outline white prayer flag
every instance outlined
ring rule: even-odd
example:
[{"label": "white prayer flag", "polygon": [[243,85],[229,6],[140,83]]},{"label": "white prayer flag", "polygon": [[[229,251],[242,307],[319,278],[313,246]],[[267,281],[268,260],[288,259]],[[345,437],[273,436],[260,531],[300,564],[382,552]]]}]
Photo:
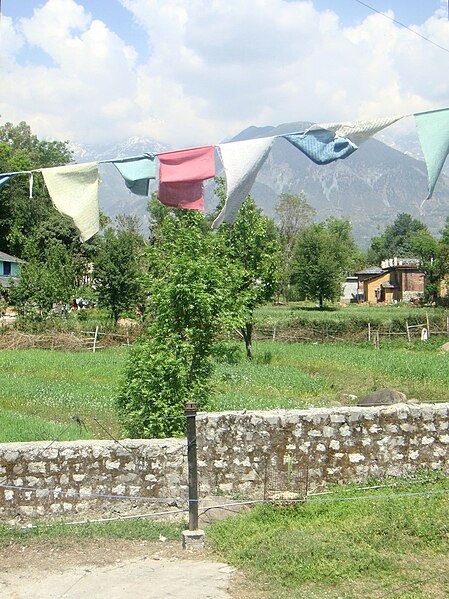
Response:
[{"label": "white prayer flag", "polygon": [[235,220],[242,204],[250,192],[259,171],[268,155],[275,137],[266,137],[236,142],[225,143],[218,146],[225,172],[227,184],[227,194],[225,203],[222,210],[213,223],[212,227],[216,228],[223,222],[232,224]]},{"label": "white prayer flag", "polygon": [[377,119],[352,122],[342,122],[318,124],[312,125],[308,130],[314,130],[323,129],[334,132],[336,136],[349,138],[354,144],[359,145],[378,132],[407,116],[408,115],[399,115],[401,116],[379,118]]},{"label": "white prayer flag", "polygon": [[99,216],[98,189],[99,179],[97,162],[48,168],[41,170],[44,180],[53,203],[60,213],[70,217],[80,233],[81,240],[85,241],[92,237],[99,229]]}]

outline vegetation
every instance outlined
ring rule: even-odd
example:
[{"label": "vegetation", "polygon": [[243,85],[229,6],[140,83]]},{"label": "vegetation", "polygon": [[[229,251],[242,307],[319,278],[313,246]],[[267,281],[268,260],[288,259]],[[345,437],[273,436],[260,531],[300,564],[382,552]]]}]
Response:
[{"label": "vegetation", "polygon": [[219,555],[246,574],[244,589],[251,596],[284,599],[343,597],[353,598],[366,596],[372,598],[390,597],[422,599],[444,597],[449,584],[447,564],[448,537],[447,532],[448,505],[446,492],[449,487],[449,479],[441,474],[424,472],[415,479],[397,480],[367,481],[366,486],[381,484],[382,488],[361,490],[355,485],[337,487],[329,489],[330,495],[311,498],[304,503],[294,504],[289,502],[258,506],[243,515],[216,522],[208,528],[208,536]]},{"label": "vegetation", "polygon": [[236,220],[231,226],[221,225],[220,232],[224,241],[223,248],[235,269],[229,290],[235,303],[241,307],[239,329],[245,342],[247,358],[252,359],[252,339],[254,324],[254,312],[256,308],[270,300],[275,293],[277,282],[277,271],[279,247],[276,238],[276,232],[272,222],[266,217],[262,216],[253,199],[248,197],[243,204]]},{"label": "vegetation", "polygon": [[395,257],[407,258],[416,257],[416,250],[414,246],[415,236],[419,234],[429,234],[428,227],[420,221],[405,213],[401,213],[396,218],[394,222],[386,227],[384,233],[372,239],[370,248],[368,254],[368,259],[371,263],[380,264],[382,260]]},{"label": "vegetation", "polygon": [[[211,410],[298,408],[351,404],[347,394],[361,396],[383,387],[395,387],[411,398],[426,402],[446,401],[449,382],[449,355],[438,350],[447,338],[440,334],[425,342],[417,341],[409,345],[403,336],[381,339],[380,350],[375,350],[372,344],[347,342],[291,343],[259,341],[255,343],[253,360],[248,363],[244,345],[236,342],[221,342],[212,349],[207,361],[215,370],[205,382],[209,392],[207,402],[199,406]],[[169,359],[165,354],[157,354],[145,343],[131,350],[138,355],[126,366],[129,351],[125,348],[102,350],[98,352],[66,352],[39,350],[16,350],[0,352],[0,441],[39,440],[118,437],[130,433],[121,429],[115,407],[115,396],[127,386],[123,382],[123,369],[133,367],[145,381],[155,367],[170,375],[171,362],[160,365],[157,360]],[[352,314],[359,312],[356,307],[333,312],[304,311],[303,319],[335,317],[334,324],[350,329],[353,325]],[[274,313],[278,320],[281,314],[291,317],[296,312],[282,307],[258,309],[258,320],[267,323]],[[371,313],[363,309],[366,319],[380,313],[388,319],[401,312],[401,307],[385,311],[371,307]],[[178,411],[175,415],[181,432],[183,428],[182,402],[180,396]],[[188,372],[187,351],[178,357],[184,373]],[[72,421],[72,416],[80,416],[83,427]],[[323,331],[331,325],[323,319]],[[167,382],[167,393],[171,392],[171,383]],[[406,308],[412,312],[420,309]],[[186,384],[184,378],[178,384]]]},{"label": "vegetation", "polygon": [[84,539],[127,539],[151,541],[156,541],[162,536],[169,540],[179,540],[181,533],[186,527],[185,522],[173,523],[162,522],[140,519],[133,520],[98,523],[93,522],[80,526],[73,526],[62,523],[57,523],[53,526],[38,526],[26,529],[0,524],[0,548],[14,547],[16,545],[26,543],[27,547],[39,544],[43,541],[58,541],[58,546],[65,540],[77,539],[79,543]]},{"label": "vegetation", "polygon": [[[84,438],[103,438],[119,435],[119,427],[113,403],[118,391],[119,381],[126,357],[126,349],[112,349],[101,352],[62,352],[33,349],[31,350],[14,350],[0,352],[1,379],[0,406],[1,411],[0,442],[12,441],[51,440],[59,437],[64,440]],[[71,417],[79,415],[83,426],[76,425]]]},{"label": "vegetation", "polygon": [[139,277],[141,270],[139,259],[144,247],[144,240],[139,231],[137,219],[120,217],[117,220],[117,228],[108,227],[99,241],[99,248],[94,261],[93,277],[98,294],[99,305],[108,309],[116,323],[123,312],[135,310],[138,305],[143,305],[145,298],[145,294]]},{"label": "vegetation", "polygon": [[230,316],[236,308],[231,292],[235,279],[235,270],[222,250],[222,239],[204,228],[204,217],[195,211],[186,211],[178,217],[167,215],[157,231],[157,238],[147,250],[148,275],[145,286],[150,296],[148,338],[137,345],[130,357],[123,386],[118,399],[118,408],[125,431],[133,437],[165,437],[184,433],[184,403],[191,400],[201,409],[206,407],[212,366],[211,357],[213,345],[221,331],[229,326]]},{"label": "vegetation", "polygon": [[302,230],[297,239],[293,261],[291,279],[298,289],[301,299],[317,300],[321,309],[325,300],[333,302],[340,297],[342,285],[347,272],[351,270],[356,253],[356,247],[351,232],[351,225],[348,221],[332,218],[322,223],[310,225]]},{"label": "vegetation", "polygon": [[286,302],[290,301],[294,298],[291,292],[292,262],[296,243],[299,235],[304,228],[311,225],[312,221],[316,214],[316,210],[308,203],[305,193],[303,192],[297,195],[286,193],[281,194],[275,208],[277,216],[279,220],[278,227],[278,234],[280,246],[279,264],[278,268],[279,290]]}]

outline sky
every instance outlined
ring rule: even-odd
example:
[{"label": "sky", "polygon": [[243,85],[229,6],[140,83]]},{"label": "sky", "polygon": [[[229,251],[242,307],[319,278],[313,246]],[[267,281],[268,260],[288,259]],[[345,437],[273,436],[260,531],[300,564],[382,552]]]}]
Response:
[{"label": "sky", "polygon": [[[252,125],[262,126],[297,121],[327,122],[345,120],[349,121],[402,114],[449,106],[449,25],[447,0],[296,0],[1,0],[0,43],[0,123],[26,121],[39,137],[92,144],[115,143],[132,136],[149,137],[179,148],[217,143]],[[439,48],[391,20],[395,19],[445,49]],[[368,4],[389,17],[382,16],[362,4]]]}]

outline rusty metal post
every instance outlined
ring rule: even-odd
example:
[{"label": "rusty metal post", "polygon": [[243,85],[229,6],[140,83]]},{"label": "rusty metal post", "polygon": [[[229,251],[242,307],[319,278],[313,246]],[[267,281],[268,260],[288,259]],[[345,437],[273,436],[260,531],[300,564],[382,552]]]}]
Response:
[{"label": "rusty metal post", "polygon": [[189,402],[185,402],[184,411],[187,421],[187,446],[188,468],[189,503],[189,531],[194,531],[198,530],[198,487],[197,464],[196,426],[196,417],[197,409],[196,404]]}]

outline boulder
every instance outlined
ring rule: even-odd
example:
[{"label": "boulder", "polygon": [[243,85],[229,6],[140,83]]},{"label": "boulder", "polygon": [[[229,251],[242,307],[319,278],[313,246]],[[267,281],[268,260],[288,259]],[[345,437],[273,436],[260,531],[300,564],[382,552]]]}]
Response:
[{"label": "boulder", "polygon": [[360,399],[357,404],[359,406],[365,407],[385,405],[390,405],[400,403],[404,403],[408,400],[405,394],[394,389],[390,389],[386,388],[374,392]]}]

